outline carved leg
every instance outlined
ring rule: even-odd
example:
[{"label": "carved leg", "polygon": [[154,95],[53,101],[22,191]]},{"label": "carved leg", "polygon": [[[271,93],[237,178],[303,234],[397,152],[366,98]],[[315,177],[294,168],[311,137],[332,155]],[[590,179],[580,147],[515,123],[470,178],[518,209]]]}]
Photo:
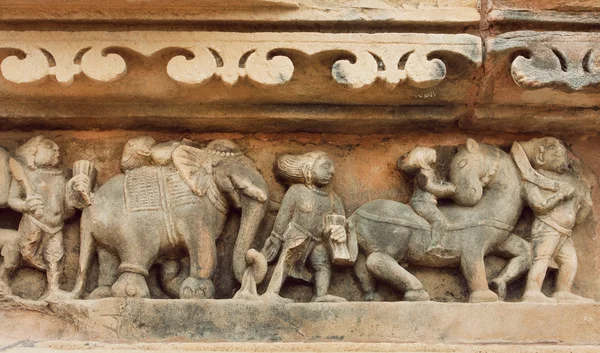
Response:
[{"label": "carved leg", "polygon": [[318,244],[309,255],[309,262],[315,271],[314,278],[314,296],[312,300],[314,302],[346,302],[344,298],[328,294],[331,277],[331,267],[330,258],[327,250],[323,244]]},{"label": "carved leg", "polygon": [[364,295],[364,301],[383,301],[382,297],[376,290],[376,280],[367,269],[366,264],[366,258],[363,254],[359,254],[356,261],[354,265],[354,272],[358,280],[361,289]]},{"label": "carved leg", "polygon": [[473,303],[498,301],[498,295],[489,289],[486,277],[486,275],[483,255],[483,251],[472,251],[469,253],[463,253],[461,260],[461,269],[468,283],[471,294],[468,301]]},{"label": "carved leg", "polygon": [[180,294],[180,290],[184,280],[189,277],[189,271],[190,265],[189,258],[185,258],[180,261],[173,260],[167,261],[162,264],[160,272],[160,283],[163,290],[169,295],[174,298],[179,298]]},{"label": "carved leg", "polygon": [[388,255],[381,252],[374,252],[367,257],[366,262],[366,267],[368,271],[376,277],[400,289],[405,291],[404,299],[408,301],[424,301],[429,300],[429,295],[423,288],[422,283],[415,277],[400,265],[398,263],[395,259]]},{"label": "carved leg", "polygon": [[502,244],[500,246],[494,254],[509,260],[507,264],[499,275],[490,281],[490,286],[496,290],[500,300],[504,300],[506,296],[506,292],[507,284],[518,278],[529,269],[531,262],[531,250],[528,242],[516,235],[511,234],[509,238]]},{"label": "carved leg", "polygon": [[556,255],[555,259],[559,267],[556,283],[556,291],[552,297],[556,299],[560,302],[594,303],[594,300],[577,295],[571,292],[572,287],[578,267],[578,260],[571,237],[568,237]]},{"label": "carved leg", "polygon": [[546,297],[541,291],[548,267],[552,257],[560,241],[561,236],[556,232],[552,230],[540,234],[534,235],[533,242],[533,252],[534,256],[531,268],[528,274],[526,288],[522,300],[526,302],[556,302],[556,299]]},{"label": "carved leg", "polygon": [[118,257],[107,250],[102,248],[97,249],[99,265],[99,270],[98,287],[91,292],[87,298],[88,299],[97,299],[110,297],[112,296],[112,292],[111,288],[118,278],[119,273],[118,270],[120,262]]},{"label": "carved leg", "polygon": [[17,231],[11,230],[0,230],[2,245],[2,249],[1,254],[3,258],[3,262],[0,266],[0,298],[8,298],[12,297],[12,292],[10,286],[10,276],[15,269],[21,264],[21,257],[18,242],[19,244],[19,236]]},{"label": "carved leg", "polygon": [[47,265],[46,273],[48,285],[47,293],[43,298],[47,301],[57,301],[72,298],[72,293],[63,291],[60,288],[60,282],[63,270],[63,259],[64,255],[63,238],[62,230],[52,235],[47,234],[43,234],[49,238],[44,246],[43,257]]},{"label": "carved leg", "polygon": [[189,277],[185,279],[180,288],[180,299],[209,299],[214,297],[215,289],[212,280],[216,266],[216,253],[215,238],[211,232],[201,226],[197,232],[192,232],[186,236],[186,240],[190,259],[190,272]]},{"label": "carved leg", "polygon": [[87,276],[95,248],[95,241],[93,235],[84,225],[85,219],[82,219],[82,224],[80,238],[79,270],[75,285],[72,291],[72,296],[75,298],[80,298],[84,293]]}]

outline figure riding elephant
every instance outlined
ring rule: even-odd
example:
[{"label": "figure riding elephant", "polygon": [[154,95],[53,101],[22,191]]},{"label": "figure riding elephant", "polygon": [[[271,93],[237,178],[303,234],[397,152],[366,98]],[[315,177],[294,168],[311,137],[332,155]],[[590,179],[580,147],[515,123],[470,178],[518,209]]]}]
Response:
[{"label": "figure riding elephant", "polygon": [[111,178],[93,194],[90,206],[83,211],[81,222],[80,268],[73,294],[77,298],[83,295],[87,274],[96,249],[100,263],[99,286],[89,297],[115,296],[120,297],[150,297],[146,280],[151,266],[156,263],[168,263],[189,257],[189,275],[180,286],[179,298],[212,298],[214,294],[213,278],[217,261],[216,242],[223,229],[231,209],[241,209],[241,222],[233,253],[233,268],[236,279],[241,282],[248,260],[248,252],[266,212],[268,196],[267,184],[250,159],[244,155],[236,144],[228,140],[214,140],[204,148],[197,148],[181,143],[155,144],[151,137],[131,139],[125,147],[121,166],[124,172]]}]

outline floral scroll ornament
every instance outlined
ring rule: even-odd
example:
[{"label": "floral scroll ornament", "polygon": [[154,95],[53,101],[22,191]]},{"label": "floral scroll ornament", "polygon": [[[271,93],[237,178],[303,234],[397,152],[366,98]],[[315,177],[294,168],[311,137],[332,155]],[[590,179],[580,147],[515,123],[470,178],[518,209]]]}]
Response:
[{"label": "floral scroll ornament", "polygon": [[103,82],[108,82],[119,79],[127,73],[126,63],[120,55],[113,53],[107,53],[103,47],[90,47],[80,48],[64,42],[54,42],[44,46],[14,46],[20,54],[10,56],[4,59],[0,65],[0,71],[7,80],[16,83],[31,83],[39,81],[48,76],[54,76],[61,85],[68,86],[74,82],[76,76],[81,73],[96,81]]}]

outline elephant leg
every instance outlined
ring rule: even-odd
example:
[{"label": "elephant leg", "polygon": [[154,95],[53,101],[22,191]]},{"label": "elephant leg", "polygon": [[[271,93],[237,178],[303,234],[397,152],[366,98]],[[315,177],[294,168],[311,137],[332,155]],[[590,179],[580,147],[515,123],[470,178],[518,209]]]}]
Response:
[{"label": "elephant leg", "polygon": [[366,258],[363,254],[359,254],[354,265],[354,272],[364,296],[364,301],[382,301],[383,299],[380,294],[376,292],[376,280],[374,276],[368,271],[366,264]]},{"label": "elephant leg", "polygon": [[6,230],[2,230],[2,239],[3,241],[1,253],[3,258],[3,262],[0,266],[0,298],[8,298],[12,296],[12,291],[10,287],[10,277],[12,273],[21,263],[21,257],[18,243],[19,239],[18,233],[16,231]]},{"label": "elephant leg", "polygon": [[82,219],[82,224],[80,238],[79,272],[78,273],[75,285],[71,293],[72,297],[76,298],[80,298],[84,293],[87,276],[96,247],[95,240],[92,233],[83,226],[86,220]]},{"label": "elephant leg", "polygon": [[190,270],[189,277],[185,279],[180,288],[180,298],[185,299],[205,299],[214,298],[215,290],[212,280],[216,266],[216,253],[215,236],[204,226],[200,226],[197,232],[189,232],[185,237],[188,248],[190,263]]},{"label": "elephant leg", "polygon": [[489,289],[486,276],[483,251],[473,251],[469,252],[464,252],[461,258],[461,269],[468,283],[471,294],[469,298],[469,302],[477,303],[480,302],[489,302],[498,301],[498,295]]},{"label": "elephant leg", "polygon": [[394,286],[395,287],[405,291],[404,295],[404,299],[408,301],[425,301],[429,300],[429,295],[423,288],[422,283],[414,276],[400,265],[398,263],[393,257],[381,252],[375,252],[367,256],[366,261],[366,267],[368,271],[376,277]]},{"label": "elephant leg", "polygon": [[90,299],[98,299],[112,296],[111,286],[116,282],[118,275],[119,260],[117,256],[102,248],[97,249],[99,264],[99,270],[98,287],[91,292],[87,298]]},{"label": "elephant leg", "polygon": [[163,290],[170,296],[174,298],[179,298],[180,293],[180,289],[184,280],[189,277],[189,258],[185,258],[180,261],[170,260],[163,263],[160,270],[160,283]]},{"label": "elephant leg", "polygon": [[522,276],[529,268],[531,263],[531,249],[528,242],[516,235],[511,234],[509,238],[493,253],[508,260],[508,262],[500,274],[490,281],[491,287],[495,289],[501,301],[504,300],[506,296],[506,292],[507,284]]}]

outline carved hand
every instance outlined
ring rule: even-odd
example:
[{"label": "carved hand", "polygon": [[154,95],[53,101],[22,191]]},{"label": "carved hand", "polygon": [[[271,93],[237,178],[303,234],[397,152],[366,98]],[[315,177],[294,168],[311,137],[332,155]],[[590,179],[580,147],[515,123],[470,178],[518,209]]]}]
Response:
[{"label": "carved hand", "polygon": [[346,232],[344,226],[340,225],[331,225],[329,229],[330,234],[330,238],[335,242],[340,243],[345,243],[347,237]]},{"label": "carved hand", "polygon": [[281,240],[276,237],[272,235],[265,241],[265,244],[261,252],[265,257],[268,263],[274,260],[279,252],[281,245]]},{"label": "carved hand", "polygon": [[25,207],[23,211],[26,213],[34,213],[34,216],[39,219],[43,214],[44,207],[43,202],[43,201],[40,196],[36,195],[31,195],[30,197],[25,200]]},{"label": "carved hand", "polygon": [[572,197],[574,195],[575,189],[571,184],[564,182],[562,182],[559,186],[559,191],[561,194],[563,199],[567,199]]}]

